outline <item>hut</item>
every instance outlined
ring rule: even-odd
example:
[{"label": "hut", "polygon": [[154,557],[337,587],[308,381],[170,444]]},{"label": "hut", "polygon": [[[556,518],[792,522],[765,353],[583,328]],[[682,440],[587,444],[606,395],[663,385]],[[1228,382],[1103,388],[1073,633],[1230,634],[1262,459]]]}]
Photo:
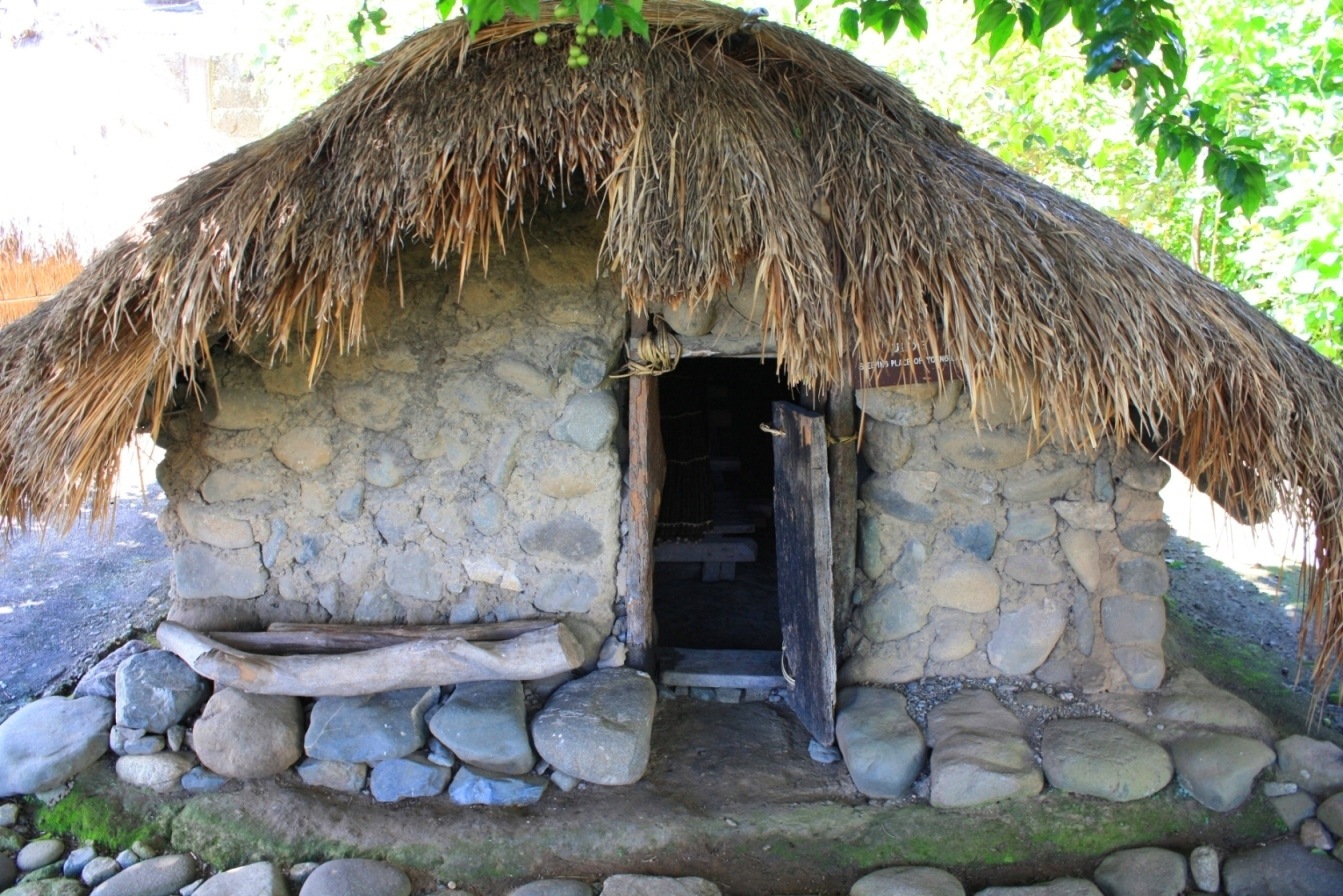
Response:
[{"label": "hut", "polygon": [[593,41],[588,68],[569,69],[562,38],[572,27],[545,5],[539,22],[509,19],[471,36],[461,21],[429,28],[378,59],[322,107],[187,178],[43,307],[0,335],[0,508],[12,523],[72,522],[84,500],[104,507],[119,447],[140,428],[152,429],[168,450],[159,476],[172,504],[161,525],[175,554],[174,620],[201,630],[250,629],[277,622],[468,623],[563,617],[583,648],[585,665],[661,667],[666,685],[721,687],[743,696],[781,686],[819,740],[830,740],[836,682],[893,684],[931,675],[1026,675],[1091,691],[1155,688],[1162,681],[1166,534],[1158,492],[1172,463],[1248,522],[1285,506],[1315,525],[1306,621],[1324,643],[1319,675],[1333,675],[1340,655],[1343,434],[1339,370],[1236,296],[1097,212],[1018,173],[969,143],[889,77],[814,39],[722,6],[675,0],[645,5],[652,37]]}]

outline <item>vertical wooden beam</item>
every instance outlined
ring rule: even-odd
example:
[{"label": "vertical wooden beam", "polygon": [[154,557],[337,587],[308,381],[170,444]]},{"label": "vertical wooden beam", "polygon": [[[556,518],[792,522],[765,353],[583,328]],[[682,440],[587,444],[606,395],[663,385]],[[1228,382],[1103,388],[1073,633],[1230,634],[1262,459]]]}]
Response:
[{"label": "vertical wooden beam", "polygon": [[855,396],[852,385],[845,384],[830,391],[826,408],[826,420],[829,437],[834,440],[829,446],[828,461],[830,485],[833,570],[836,613],[835,625],[837,637],[847,627],[856,575],[857,515],[857,443],[853,439],[857,431]]},{"label": "vertical wooden beam", "polygon": [[[629,380],[629,457],[623,568],[625,577],[627,662],[629,666],[653,673],[655,664],[656,634],[653,599],[653,545],[666,467],[661,431],[657,381],[655,377],[637,376]],[[646,326],[646,321],[639,320],[631,327],[632,335],[639,336],[640,325]]]}]

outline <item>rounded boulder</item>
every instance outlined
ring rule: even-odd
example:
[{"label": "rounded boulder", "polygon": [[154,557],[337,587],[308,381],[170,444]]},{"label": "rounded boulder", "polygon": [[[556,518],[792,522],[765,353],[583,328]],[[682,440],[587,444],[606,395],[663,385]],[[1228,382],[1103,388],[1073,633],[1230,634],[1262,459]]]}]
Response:
[{"label": "rounded boulder", "polygon": [[193,730],[194,749],[203,766],[221,775],[243,779],[266,777],[280,773],[300,760],[303,752],[303,722],[301,705],[297,697],[249,694],[226,687],[211,697]]}]

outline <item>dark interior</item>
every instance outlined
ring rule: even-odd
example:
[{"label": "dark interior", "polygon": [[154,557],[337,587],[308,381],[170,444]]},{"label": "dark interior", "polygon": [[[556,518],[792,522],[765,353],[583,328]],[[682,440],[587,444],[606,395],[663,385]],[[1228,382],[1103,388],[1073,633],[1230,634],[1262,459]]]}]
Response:
[{"label": "dark interior", "polygon": [[776,373],[773,359],[684,359],[675,370],[659,378],[661,421],[668,471],[659,518],[658,543],[689,554],[726,542],[738,547],[754,541],[756,561],[727,563],[690,560],[659,560],[654,566],[654,603],[660,646],[702,649],[778,650],[781,645],[773,520],[773,446],[771,436],[759,428],[772,420],[772,402],[793,398]]}]

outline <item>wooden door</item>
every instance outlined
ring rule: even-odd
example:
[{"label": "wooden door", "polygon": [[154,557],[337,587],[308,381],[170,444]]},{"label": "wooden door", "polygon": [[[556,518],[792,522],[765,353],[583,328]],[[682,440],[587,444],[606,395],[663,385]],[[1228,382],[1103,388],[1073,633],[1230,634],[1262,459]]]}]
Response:
[{"label": "wooden door", "polygon": [[826,429],[824,416],[784,401],[773,403],[773,428],[781,433],[774,440],[775,481],[774,508],[778,564],[778,586],[785,675],[789,677],[793,709],[814,738],[823,745],[833,744],[836,679],[836,655],[834,635],[834,580]]}]

